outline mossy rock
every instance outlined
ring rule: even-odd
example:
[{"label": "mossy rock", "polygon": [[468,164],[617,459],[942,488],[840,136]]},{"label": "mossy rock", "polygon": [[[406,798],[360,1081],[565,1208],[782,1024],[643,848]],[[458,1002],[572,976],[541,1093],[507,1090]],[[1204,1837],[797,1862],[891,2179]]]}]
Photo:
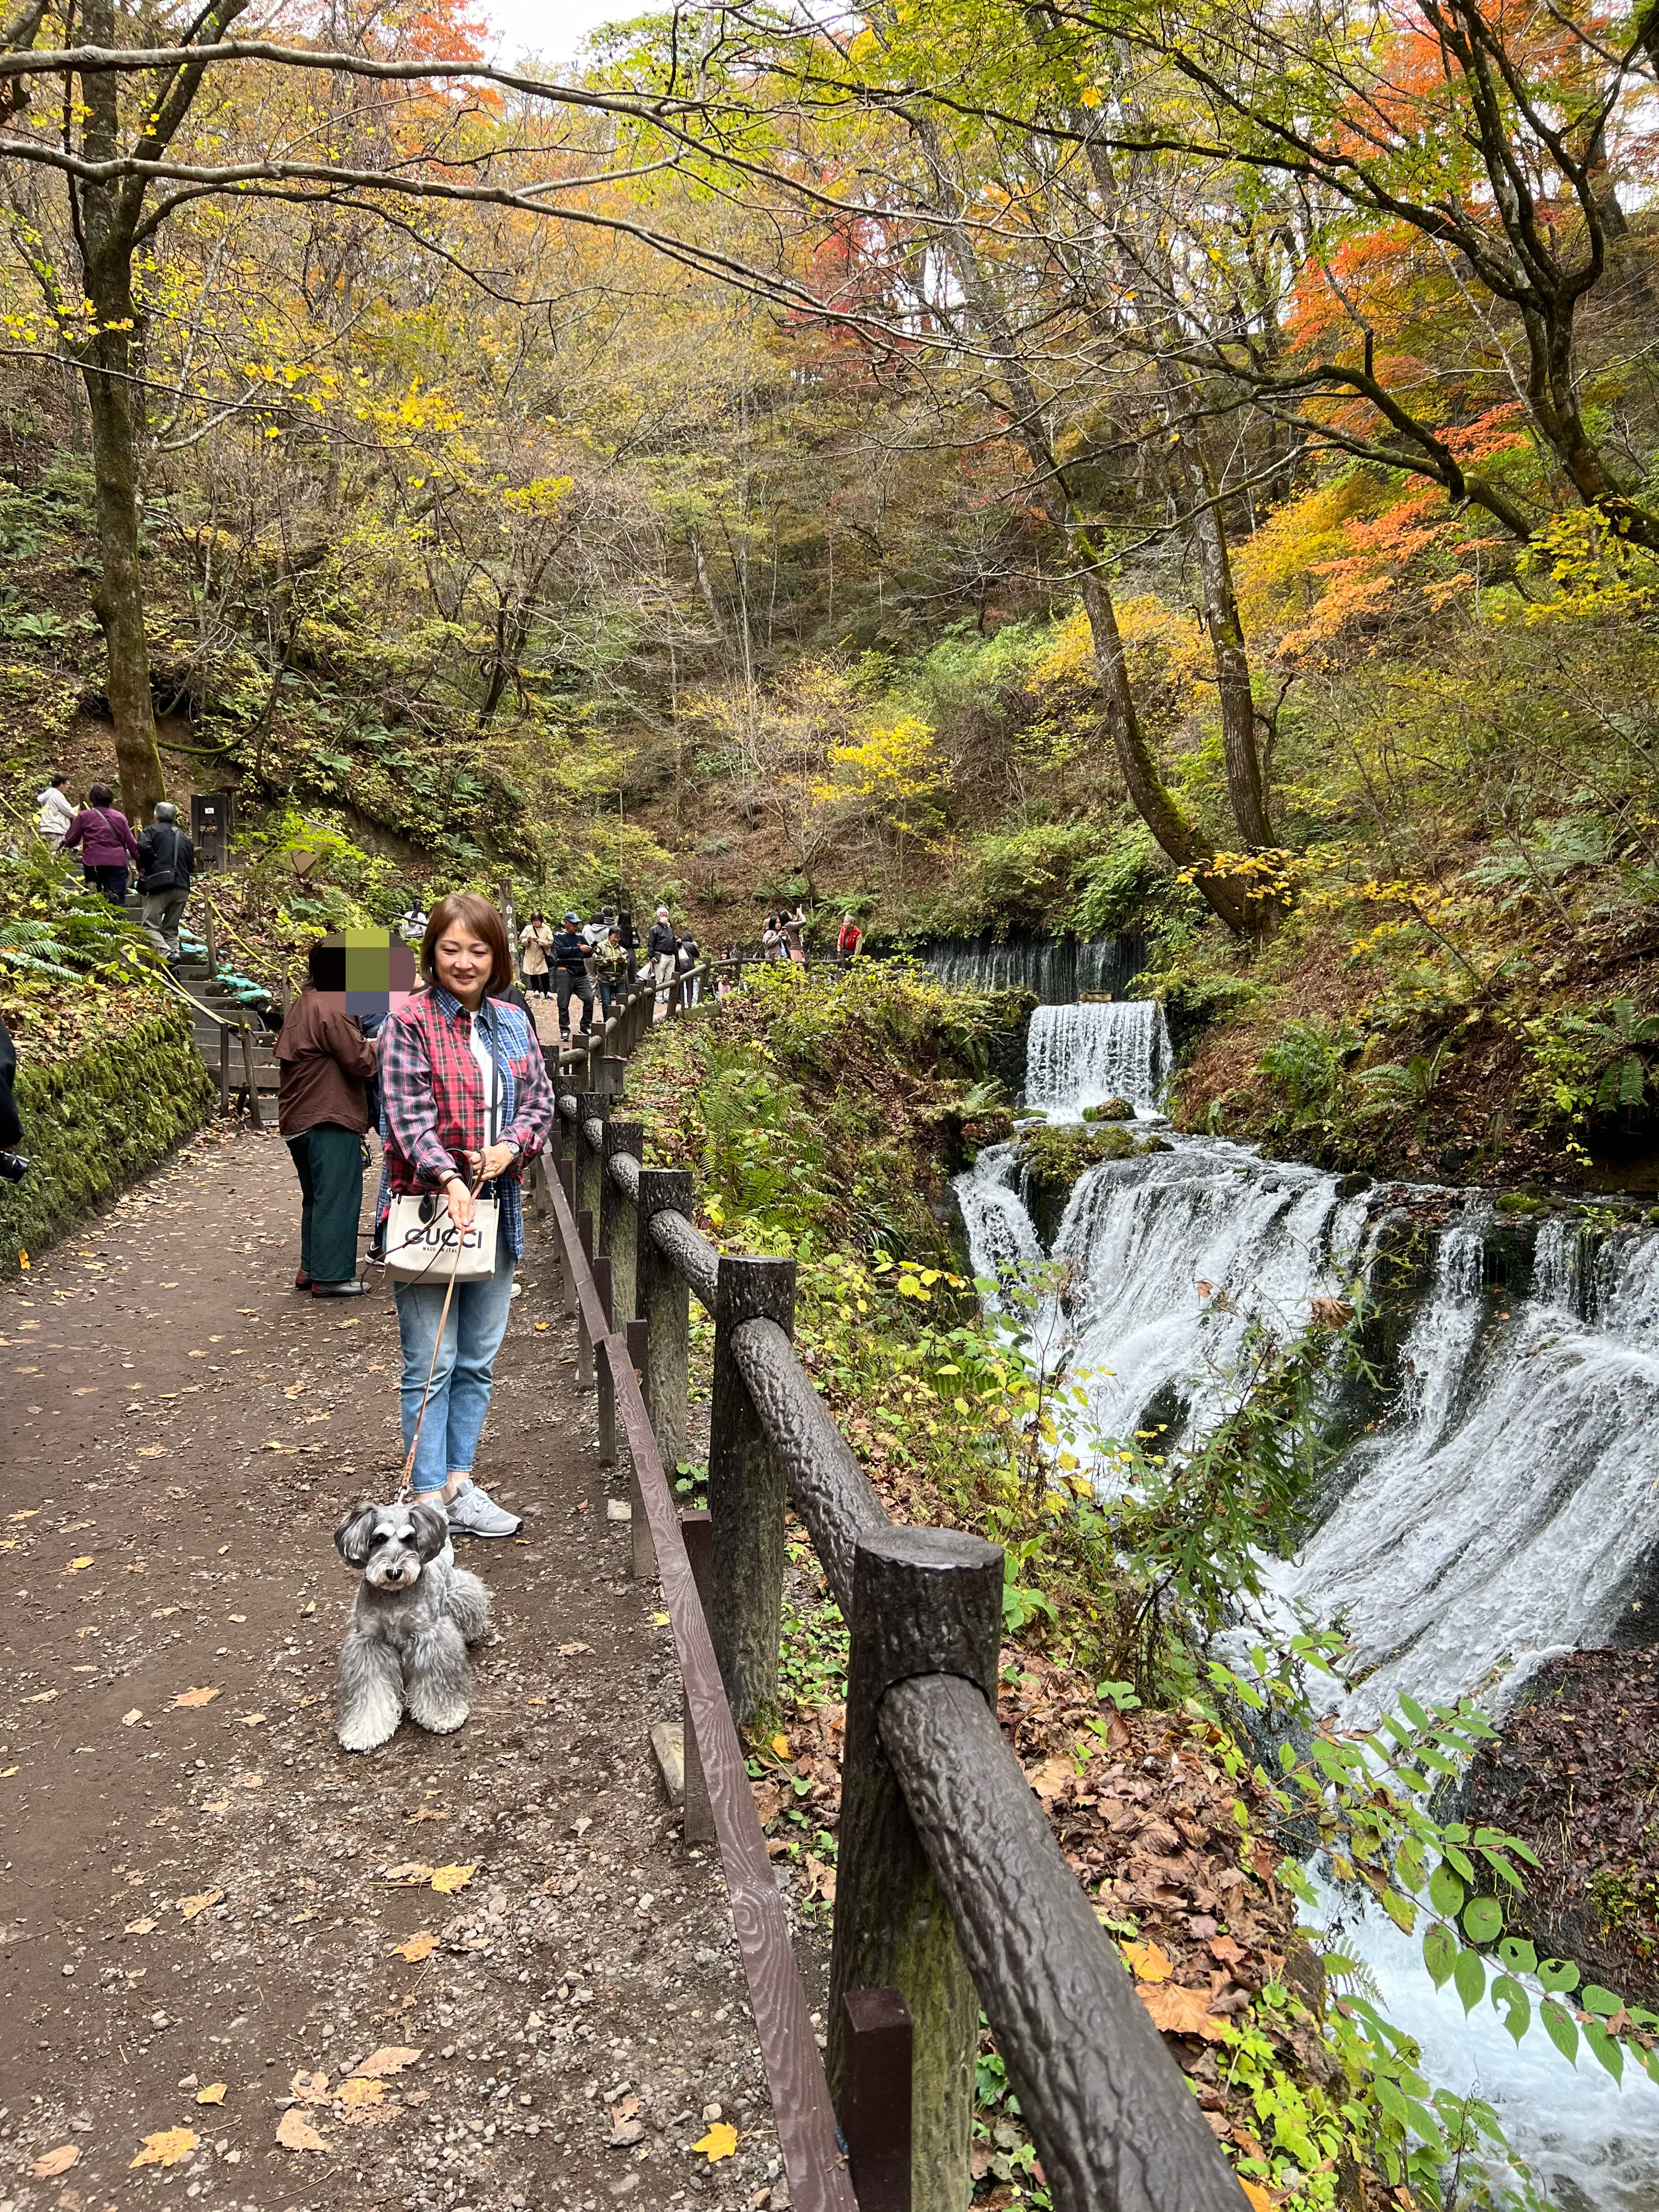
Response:
[{"label": "mossy rock", "polygon": [[1539,1197],[1518,1191],[1510,1191],[1504,1194],[1497,1200],[1496,1210],[1503,1214],[1523,1216],[1534,1215],[1547,1211],[1547,1202]]},{"label": "mossy rock", "polygon": [[20,1065],[15,1094],[30,1169],[23,1182],[0,1187],[0,1278],[20,1272],[20,1253],[37,1254],[79,1220],[117,1195],[208,1118],[216,1102],[216,1090],[193,1043],[190,1018],[183,1007],[168,1006],[68,1059],[48,1063],[32,1060],[27,1035],[20,1036]]},{"label": "mossy rock", "polygon": [[1131,1102],[1119,1095],[1097,1104],[1085,1107],[1082,1110],[1082,1120],[1086,1123],[1131,1121],[1135,1118],[1135,1109]]},{"label": "mossy rock", "polygon": [[1052,1241],[1073,1187],[1085,1172],[1105,1161],[1139,1158],[1148,1152],[1170,1149],[1163,1138],[1138,1139],[1128,1127],[1115,1123],[1088,1127],[1072,1126],[1027,1126],[1018,1137],[1018,1158],[1026,1173],[1029,1210],[1045,1243]]}]

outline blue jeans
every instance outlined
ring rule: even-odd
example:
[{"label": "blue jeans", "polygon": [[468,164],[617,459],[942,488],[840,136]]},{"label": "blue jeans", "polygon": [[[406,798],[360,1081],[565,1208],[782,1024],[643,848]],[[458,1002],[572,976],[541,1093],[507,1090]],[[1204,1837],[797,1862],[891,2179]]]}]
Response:
[{"label": "blue jeans", "polygon": [[[456,1284],[434,1373],[411,1480],[416,1496],[441,1489],[451,1473],[470,1474],[490,1401],[495,1358],[506,1329],[515,1266],[504,1235],[500,1235],[495,1271],[490,1279]],[[445,1295],[444,1285],[397,1283],[394,1287],[404,1363],[401,1389],[402,1425],[405,1455],[413,1440]]]}]

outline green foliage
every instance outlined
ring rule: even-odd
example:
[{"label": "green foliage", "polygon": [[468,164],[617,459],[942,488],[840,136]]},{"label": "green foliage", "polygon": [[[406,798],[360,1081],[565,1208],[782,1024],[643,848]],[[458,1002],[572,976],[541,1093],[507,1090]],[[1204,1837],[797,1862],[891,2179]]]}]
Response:
[{"label": "green foliage", "polygon": [[21,1254],[35,1252],[127,1186],[207,1118],[217,1096],[193,1043],[190,1018],[184,1009],[167,1005],[120,1033],[89,1044],[73,1055],[41,1061],[30,1053],[27,1034],[21,1041],[16,1096],[31,1170],[22,1182],[0,1186],[0,1272],[16,1273]]}]

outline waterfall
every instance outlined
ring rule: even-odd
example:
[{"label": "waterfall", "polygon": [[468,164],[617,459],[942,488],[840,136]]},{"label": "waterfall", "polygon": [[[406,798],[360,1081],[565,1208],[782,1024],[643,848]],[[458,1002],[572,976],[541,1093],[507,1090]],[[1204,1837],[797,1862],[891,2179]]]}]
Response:
[{"label": "waterfall", "polygon": [[957,1179],[956,1185],[968,1239],[971,1265],[975,1276],[996,1280],[1005,1269],[1021,1270],[1035,1266],[1043,1257],[1040,1243],[1029,1215],[1012,1186],[1017,1172],[1014,1145],[1000,1144],[984,1148],[973,1169]]},{"label": "waterfall", "polygon": [[1029,1103],[1048,1109],[1079,1108],[1121,1097],[1139,1109],[1157,1110],[1174,1068],[1174,1053],[1161,1006],[1154,1000],[1128,1000],[1106,1005],[1041,1006],[1032,1015],[1028,1043],[1026,1094]]},{"label": "waterfall", "polygon": [[1133,938],[1111,938],[1083,941],[1015,932],[1004,938],[941,939],[930,941],[919,950],[919,960],[950,988],[981,990],[1012,988],[1033,991],[1042,1005],[1060,1005],[1075,1000],[1081,992],[1122,994],[1144,962],[1141,942]]}]

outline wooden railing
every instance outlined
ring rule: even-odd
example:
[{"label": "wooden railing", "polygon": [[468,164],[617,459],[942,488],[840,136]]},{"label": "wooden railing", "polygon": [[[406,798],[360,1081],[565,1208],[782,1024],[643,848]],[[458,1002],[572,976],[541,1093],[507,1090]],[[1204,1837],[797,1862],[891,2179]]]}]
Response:
[{"label": "wooden railing", "polygon": [[[1006,2065],[1055,2203],[1064,2212],[1240,2212],[1243,2193],[1053,1835],[996,1719],[1004,1559],[998,1547],[945,1529],[896,1526],[793,1353],[794,1262],[719,1253],[694,1226],[690,1175],[643,1165],[641,1126],[626,1119],[617,1054],[603,1085],[564,1092],[542,1179],[562,1258],[565,1302],[579,1320],[580,1377],[597,1384],[601,1461],[617,1464],[618,1417],[630,1461],[634,1573],[660,1577],[685,1689],[685,1838],[718,1842],[793,2198],[805,2212],[965,2212],[981,2006]],[[740,1735],[778,1710],[787,1509],[794,1507],[851,1632],[826,2073],[808,2014],[744,1763]],[[690,1296],[695,1294],[715,1323],[707,1512],[678,1510],[667,1472],[687,1455]]]}]

